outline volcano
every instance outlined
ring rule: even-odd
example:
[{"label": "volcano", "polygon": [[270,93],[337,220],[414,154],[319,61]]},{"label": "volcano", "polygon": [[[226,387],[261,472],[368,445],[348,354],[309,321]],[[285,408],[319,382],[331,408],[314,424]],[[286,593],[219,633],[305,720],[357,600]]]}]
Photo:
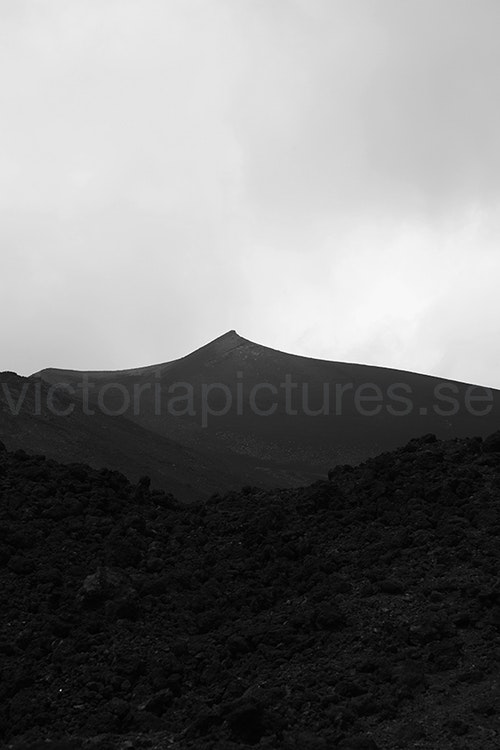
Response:
[{"label": "volcano", "polygon": [[355,465],[386,450],[397,448],[412,438],[432,432],[443,439],[488,435],[500,427],[499,391],[396,369],[315,359],[279,351],[243,338],[233,329],[182,358],[144,367],[117,371],[81,371],[47,368],[25,379],[3,373],[0,422],[2,438],[9,449],[21,447],[64,461],[84,460],[94,467],[106,466],[119,470],[135,481],[146,472],[156,485],[186,501],[247,484],[265,486],[296,486],[323,477],[331,466],[348,463]]}]

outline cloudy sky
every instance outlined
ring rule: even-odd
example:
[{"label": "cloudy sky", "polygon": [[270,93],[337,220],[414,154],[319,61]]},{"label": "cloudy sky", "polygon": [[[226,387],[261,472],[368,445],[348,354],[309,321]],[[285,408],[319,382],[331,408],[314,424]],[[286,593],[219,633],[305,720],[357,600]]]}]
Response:
[{"label": "cloudy sky", "polygon": [[500,387],[500,44],[500,3],[496,0],[0,0],[0,368],[27,374],[47,366],[105,370],[144,365],[179,357],[234,327],[242,336],[279,349],[327,359],[371,363]]}]

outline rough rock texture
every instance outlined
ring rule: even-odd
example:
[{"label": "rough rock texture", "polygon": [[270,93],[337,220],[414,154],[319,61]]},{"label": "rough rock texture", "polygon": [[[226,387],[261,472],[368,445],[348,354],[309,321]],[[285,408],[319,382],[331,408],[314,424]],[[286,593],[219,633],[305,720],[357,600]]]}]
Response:
[{"label": "rough rock texture", "polygon": [[185,508],[170,495],[151,489],[146,477],[134,486],[118,473],[75,464],[66,466],[18,451],[9,454],[0,443],[0,729],[3,746],[19,748],[234,748],[247,746],[292,750],[355,750],[495,748],[500,747],[500,549],[500,439],[472,439],[441,442],[429,435],[356,467],[336,467],[332,479],[297,490],[264,491],[252,487]]}]

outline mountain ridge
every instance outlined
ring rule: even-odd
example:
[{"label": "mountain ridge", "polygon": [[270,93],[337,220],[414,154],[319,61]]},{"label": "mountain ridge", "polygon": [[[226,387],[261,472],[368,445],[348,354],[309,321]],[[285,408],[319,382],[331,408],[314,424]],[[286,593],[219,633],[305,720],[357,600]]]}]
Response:
[{"label": "mountain ridge", "polygon": [[34,378],[41,377],[51,383],[58,382],[53,378],[53,374],[85,374],[95,377],[105,377],[112,374],[123,375],[141,375],[157,371],[203,353],[220,354],[242,346],[247,346],[300,360],[319,363],[327,363],[342,366],[398,374],[408,374],[426,378],[431,378],[461,385],[485,388],[496,390],[490,386],[479,385],[465,380],[459,380],[428,372],[423,372],[419,370],[407,370],[400,368],[355,361],[331,360],[325,358],[294,353],[253,341],[242,336],[233,328],[186,354],[176,358],[149,365],[127,368],[98,370],[46,367],[25,377]]},{"label": "mountain ridge", "polygon": [[189,353],[180,357],[155,364],[130,368],[106,370],[83,370],[67,368],[43,368],[27,377],[40,377],[51,382],[55,382],[52,378],[52,374],[59,373],[77,374],[84,373],[95,377],[106,376],[114,373],[122,375],[136,374],[140,375],[163,368],[176,362],[179,362],[187,358],[202,352],[209,351],[212,347],[216,351],[214,345],[233,344],[226,349],[234,348],[245,343],[253,343],[237,334],[234,329],[219,336]]},{"label": "mountain ridge", "polygon": [[203,354],[219,355],[240,347],[248,346],[258,350],[269,352],[298,360],[326,364],[365,370],[385,372],[393,374],[414,375],[419,377],[436,379],[463,386],[471,386],[493,390],[498,390],[491,386],[487,386],[430,372],[423,372],[419,370],[406,370],[399,367],[388,367],[384,365],[354,361],[334,360],[302,354],[287,351],[253,341],[242,336],[233,328],[190,352],[174,359],[136,367],[100,370],[92,370],[58,367],[45,367],[25,377],[32,378],[42,378],[48,382],[53,383],[58,382],[54,375],[69,375],[84,374],[95,377],[107,377],[113,374],[120,375],[144,375],[157,371],[161,371],[185,360]]},{"label": "mountain ridge", "polygon": [[[430,375],[353,363],[328,361],[285,352],[254,343],[232,329],[182,357],[160,364],[127,370],[97,371],[47,369],[18,381],[10,374],[0,389],[0,432],[9,447],[41,450],[59,460],[79,460],[80,453],[93,465],[107,465],[137,480],[141,463],[156,485],[187,500],[246,484],[288,487],[313,481],[337,464],[355,464],[386,450],[391,450],[420,435],[434,432],[440,439],[486,435],[500,428],[500,392],[470,384],[443,380]],[[50,404],[54,393],[72,414],[59,420]],[[12,407],[27,389],[31,397],[24,399],[22,413],[13,416]],[[38,391],[45,401],[44,415],[32,414]],[[17,396],[10,398],[8,380]],[[483,393],[484,404],[473,401]]]}]

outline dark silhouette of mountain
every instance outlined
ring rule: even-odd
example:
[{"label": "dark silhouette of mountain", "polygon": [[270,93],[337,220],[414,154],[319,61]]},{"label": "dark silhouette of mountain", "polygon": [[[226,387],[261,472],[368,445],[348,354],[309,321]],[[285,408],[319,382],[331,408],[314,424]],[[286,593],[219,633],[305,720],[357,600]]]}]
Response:
[{"label": "dark silhouette of mountain", "polygon": [[20,451],[8,453],[0,442],[0,655],[0,742],[14,750],[161,748],[200,750],[257,747],[272,750],[396,750],[400,748],[498,750],[500,637],[499,535],[500,435],[442,442],[430,434],[355,467],[338,465],[330,482],[320,480],[307,487],[267,491],[251,487],[187,506],[178,504],[170,494],[152,489],[146,479],[132,486],[121,473],[79,464],[65,465]]},{"label": "dark silhouette of mountain", "polygon": [[218,463],[214,464],[213,459],[194,448],[180,444],[166,436],[151,431],[124,416],[110,416],[97,409],[95,414],[83,414],[80,401],[71,398],[63,389],[51,393],[49,385],[38,378],[25,378],[12,373],[0,373],[0,436],[9,449],[22,448],[62,461],[73,462],[84,461],[97,468],[108,466],[125,472],[131,481],[137,481],[142,475],[149,475],[156,486],[167,488],[182,500],[189,501],[205,496],[223,488],[239,488],[243,482],[250,481],[255,473],[255,462],[244,457],[218,455]]},{"label": "dark silhouette of mountain", "polygon": [[[127,472],[131,446],[122,447],[122,435],[134,426],[144,431],[140,433],[148,448],[153,434],[193,453],[193,460],[199,459],[199,471],[203,476],[211,464],[219,465],[219,489],[234,486],[233,477],[264,486],[289,486],[324,476],[329,466],[339,463],[354,463],[403,444],[416,435],[432,432],[443,438],[489,434],[500,426],[499,391],[491,391],[491,404],[485,399],[485,389],[432,376],[367,365],[332,362],[285,353],[249,341],[232,330],[181,359],[147,367],[109,372],[87,372],[45,369],[30,379],[40,379],[50,387],[62,382],[72,389],[71,398],[76,402],[86,401],[96,413],[93,418],[97,423],[105,412],[119,415],[109,418],[121,426],[115,447],[128,457],[113,459],[110,465]],[[152,451],[147,471],[155,472],[156,452]],[[192,468],[184,475],[180,472],[177,480],[186,482]],[[214,488],[210,479],[206,489]],[[109,450],[105,462],[110,462]]]}]

